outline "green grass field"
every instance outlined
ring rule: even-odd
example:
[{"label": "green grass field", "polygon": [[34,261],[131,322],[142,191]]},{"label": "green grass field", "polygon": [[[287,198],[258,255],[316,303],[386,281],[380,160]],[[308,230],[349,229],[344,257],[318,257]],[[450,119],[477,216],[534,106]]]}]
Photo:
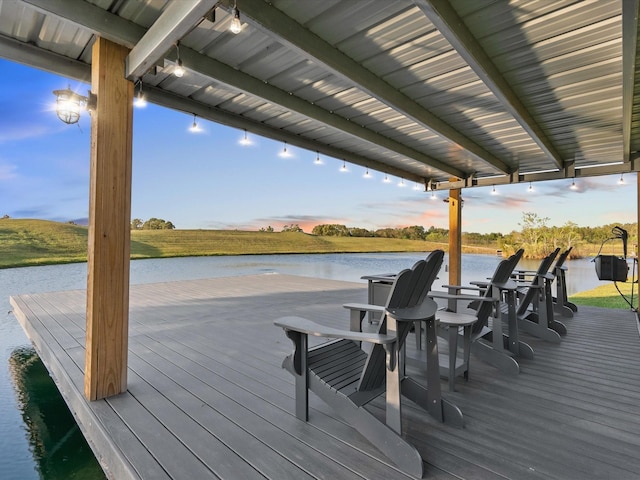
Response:
[{"label": "green grass field", "polygon": [[[131,257],[135,259],[192,256],[267,254],[399,252],[426,252],[438,248],[447,249],[449,245],[413,240],[377,238],[324,237],[292,232],[279,233],[240,231],[192,230],[133,230],[131,234]],[[78,262],[86,262],[88,231],[87,227],[42,220],[0,219],[0,268]],[[570,300],[577,304],[610,308],[629,308],[612,283],[572,296]],[[495,248],[464,246],[463,253],[476,253],[495,254]],[[629,297],[631,292],[631,283],[619,284],[622,291]],[[636,283],[634,293],[637,299],[637,284]]]},{"label": "green grass field", "polygon": [[[399,252],[426,252],[438,248],[447,249],[449,245],[424,241],[380,238],[324,237],[292,232],[280,233],[272,232],[203,230],[133,230],[131,234],[131,259],[192,256],[267,254]],[[0,268],[86,261],[88,232],[87,227],[41,220],[0,219]],[[495,249],[483,247],[464,247],[464,253],[495,253]]]}]

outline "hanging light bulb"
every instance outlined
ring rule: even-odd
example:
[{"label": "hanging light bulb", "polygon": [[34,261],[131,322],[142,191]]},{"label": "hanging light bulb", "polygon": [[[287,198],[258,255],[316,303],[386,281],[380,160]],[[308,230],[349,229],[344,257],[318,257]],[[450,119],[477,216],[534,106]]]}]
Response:
[{"label": "hanging light bulb", "polygon": [[185,70],[183,66],[182,59],[180,58],[179,47],[179,42],[176,42],[176,52],[177,58],[176,65],[173,72],[176,77],[180,78],[184,76]]},{"label": "hanging light bulb", "polygon": [[248,137],[247,131],[248,130],[244,129],[244,134],[243,138],[240,139],[239,142],[240,145],[247,146],[252,144],[251,140]]},{"label": "hanging light bulb", "polygon": [[231,21],[230,27],[230,31],[235,34],[237,34],[241,32],[242,26],[240,19],[240,14],[236,4],[232,10],[232,13],[233,17]]},{"label": "hanging light bulb", "polygon": [[575,182],[575,178],[574,180],[573,178],[572,183],[570,187],[571,190],[577,190],[578,188],[578,187]]},{"label": "hanging light bulb", "polygon": [[320,157],[319,156],[319,150],[318,152],[317,150],[316,155],[317,153],[315,161],[314,159],[314,164],[318,165],[322,165],[323,163]]},{"label": "hanging light bulb", "polygon": [[497,192],[495,188],[495,184],[492,189],[492,190],[491,194],[493,195],[497,195]]},{"label": "hanging light bulb", "polygon": [[436,191],[432,190],[431,195],[431,200],[436,200],[437,198],[435,194],[435,192]]},{"label": "hanging light bulb", "polygon": [[201,131],[201,130],[197,123],[196,116],[194,113],[193,118],[193,122],[189,130],[192,133],[197,133]]},{"label": "hanging light bulb", "polygon": [[391,181],[388,177],[388,176],[385,172],[385,176],[383,180],[384,183],[390,183]]},{"label": "hanging light bulb", "polygon": [[534,188],[533,190],[532,184],[531,181],[528,189],[529,192],[533,192]]},{"label": "hanging light bulb", "polygon": [[291,153],[288,151],[287,146],[287,142],[284,142],[283,144],[283,148],[279,154],[280,157],[283,158],[287,158],[291,156]]},{"label": "hanging light bulb", "polygon": [[134,100],[134,106],[138,108],[142,108],[146,107],[147,104],[146,99],[143,93],[142,81],[141,78],[138,82],[139,87],[138,92]]},{"label": "hanging light bulb", "polygon": [[618,182],[618,184],[622,185],[622,184],[626,183],[624,181],[623,174],[621,174],[621,176]]},{"label": "hanging light bulb", "polygon": [[420,184],[416,182],[413,188],[413,190],[417,191],[421,190],[421,188]]},{"label": "hanging light bulb", "polygon": [[367,166],[366,169],[364,176],[363,174],[363,177],[367,179],[371,179],[372,177],[371,173],[369,171]]},{"label": "hanging light bulb", "polygon": [[340,172],[344,173],[347,172],[348,172],[347,165],[346,167],[346,163],[343,159],[343,164],[340,168]]},{"label": "hanging light bulb", "polygon": [[398,187],[404,188],[406,185],[403,178],[400,179],[402,180],[398,183]]}]

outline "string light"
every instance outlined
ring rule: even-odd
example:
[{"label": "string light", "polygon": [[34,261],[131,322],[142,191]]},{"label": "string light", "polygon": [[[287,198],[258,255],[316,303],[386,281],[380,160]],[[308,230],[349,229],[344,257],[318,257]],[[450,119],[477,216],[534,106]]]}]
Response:
[{"label": "string light", "polygon": [[493,185],[493,188],[491,194],[493,195],[497,195],[498,193],[495,188],[495,185]]},{"label": "string light", "polygon": [[193,118],[193,122],[190,128],[189,127],[189,131],[193,133],[197,133],[202,131],[200,127],[198,126],[196,118],[196,116],[194,113]]},{"label": "string light", "polygon": [[340,168],[340,172],[344,173],[348,172],[347,165],[346,167],[346,163],[343,159],[343,163],[341,167]]},{"label": "string light", "polygon": [[367,179],[371,179],[372,177],[372,176],[369,171],[367,166],[366,169],[364,176],[363,174],[363,177]]},{"label": "string light", "polygon": [[314,164],[318,165],[322,165],[323,163],[323,162],[319,155],[319,150],[318,152],[317,150],[316,155],[317,153],[315,161],[314,159]]},{"label": "string light", "polygon": [[531,181],[528,189],[529,192],[533,192],[534,188],[533,190],[532,184]]},{"label": "string light", "polygon": [[176,77],[180,78],[184,76],[185,72],[185,70],[183,66],[182,59],[180,58],[179,47],[179,42],[176,42],[176,50],[177,58],[176,65],[173,72]]},{"label": "string light", "polygon": [[141,78],[138,82],[138,92],[134,100],[134,106],[138,108],[142,108],[146,107],[147,104],[146,99],[143,93],[142,79],[141,81]]},{"label": "string light", "polygon": [[287,158],[291,156],[287,149],[287,142],[284,142],[283,149],[279,154],[279,156],[283,158]]},{"label": "string light", "polygon": [[252,144],[252,142],[248,137],[247,131],[248,130],[244,129],[244,134],[243,138],[239,140],[240,145],[247,146]]},{"label": "string light", "polygon": [[388,176],[385,172],[385,176],[383,180],[384,183],[390,183],[391,181],[388,177]]},{"label": "string light", "polygon": [[618,184],[622,185],[626,182],[624,182],[623,174],[621,174],[621,176],[618,182]]},{"label": "string light", "polygon": [[407,185],[404,182],[404,178],[401,178],[401,180],[398,184],[398,187],[404,188]]},{"label": "string light", "polygon": [[578,188],[578,187],[575,182],[575,178],[574,180],[573,178],[572,183],[570,187],[571,190],[577,190]]},{"label": "string light", "polygon": [[431,193],[431,200],[436,200],[437,198],[434,190],[432,190]]},{"label": "string light", "polygon": [[240,33],[242,29],[242,25],[240,19],[240,14],[236,4],[234,4],[234,6],[232,10],[232,15],[233,17],[231,21],[230,28],[229,28],[232,33],[236,34]]}]

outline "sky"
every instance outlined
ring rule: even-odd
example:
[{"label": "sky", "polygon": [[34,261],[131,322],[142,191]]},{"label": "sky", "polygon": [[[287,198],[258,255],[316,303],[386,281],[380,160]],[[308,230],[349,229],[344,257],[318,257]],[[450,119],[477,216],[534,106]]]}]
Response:
[{"label": "sky", "polygon": [[[298,224],[308,234],[315,225],[329,223],[371,229],[420,225],[425,227],[448,228],[448,206],[444,201],[447,191],[432,193],[414,189],[415,184],[390,176],[391,183],[384,183],[384,173],[370,170],[371,178],[364,178],[365,168],[347,163],[348,172],[340,172],[343,161],[321,155],[322,165],[315,164],[316,153],[288,145],[288,158],[281,157],[283,143],[248,133],[249,146],[240,145],[244,131],[196,118],[199,133],[189,131],[194,121],[193,115],[149,104],[144,108],[134,108],[132,187],[132,217],[144,220],[155,217],[170,221],[179,229],[225,229],[256,230],[270,226],[279,231],[286,225]],[[36,69],[0,59],[0,215],[87,224],[89,197],[90,115],[84,111],[78,124],[66,125],[56,117],[54,90],[68,87],[85,95],[91,86]],[[561,226],[570,221],[580,226],[597,226],[615,223],[632,223],[636,221],[636,173],[623,175],[624,184],[619,184],[620,175],[576,179],[577,190],[570,190],[571,179],[533,183],[531,192],[528,184],[506,185],[483,187],[463,190],[463,232],[504,233],[519,230],[525,211],[547,219],[548,226]]]}]

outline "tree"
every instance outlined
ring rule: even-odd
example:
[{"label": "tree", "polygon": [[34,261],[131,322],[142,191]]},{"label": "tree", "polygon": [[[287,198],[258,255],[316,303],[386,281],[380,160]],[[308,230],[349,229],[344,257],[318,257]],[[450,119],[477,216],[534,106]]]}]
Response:
[{"label": "tree", "polygon": [[282,232],[298,232],[303,233],[303,231],[301,227],[300,228],[298,224],[293,224],[289,225],[284,225],[282,229]]},{"label": "tree", "polygon": [[137,230],[142,228],[143,226],[143,222],[141,219],[137,218],[136,218],[131,221],[131,230]]},{"label": "tree", "polygon": [[143,223],[142,229],[147,230],[175,229],[175,226],[171,222],[163,220],[158,218],[152,217]]},{"label": "tree", "polygon": [[311,233],[315,235],[326,236],[350,236],[350,231],[345,225],[335,224],[322,224],[314,227]]}]

